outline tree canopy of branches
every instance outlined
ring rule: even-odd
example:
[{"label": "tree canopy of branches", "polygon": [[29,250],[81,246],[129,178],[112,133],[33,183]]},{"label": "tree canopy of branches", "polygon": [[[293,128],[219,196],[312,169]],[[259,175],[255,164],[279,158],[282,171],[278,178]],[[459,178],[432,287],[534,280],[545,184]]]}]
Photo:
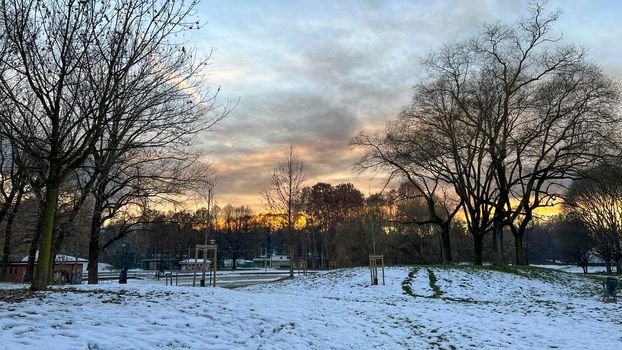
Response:
[{"label": "tree canopy of branches", "polygon": [[622,167],[605,165],[594,168],[587,173],[588,177],[574,182],[570,186],[565,204],[565,211],[571,218],[581,223],[590,235],[590,242],[596,255],[604,261],[607,268],[607,272],[611,272],[611,266],[614,261],[618,273],[622,273],[622,247],[620,242],[622,238]]},{"label": "tree canopy of branches", "polygon": [[[204,88],[201,73],[207,61],[196,58],[194,52],[179,41],[184,32],[200,27],[192,18],[198,1],[116,0],[94,1],[63,0],[59,1],[34,1],[9,0],[2,2],[0,66],[0,95],[3,100],[1,119],[2,131],[21,150],[37,162],[37,169],[45,184],[45,198],[42,212],[40,249],[33,289],[43,289],[49,281],[55,213],[61,184],[79,168],[86,169],[82,174],[96,200],[92,241],[98,244],[97,233],[106,216],[102,214],[105,206],[114,211],[127,202],[127,194],[135,192],[136,180],[148,174],[151,180],[166,182],[163,169],[178,169],[182,146],[187,146],[192,135],[211,126],[225,115],[205,114],[214,108],[214,95]],[[137,175],[138,169],[142,169],[142,175]]]},{"label": "tree canopy of branches", "polygon": [[428,147],[426,135],[421,134],[419,130],[412,130],[408,118],[404,118],[397,122],[391,123],[387,126],[386,135],[368,135],[362,133],[353,139],[352,144],[365,148],[366,152],[357,165],[360,170],[374,169],[385,170],[391,173],[390,180],[396,177],[403,181],[400,192],[402,199],[423,199],[427,208],[426,214],[418,217],[407,215],[401,218],[399,222],[421,225],[435,225],[439,227],[441,232],[442,248],[441,254],[443,263],[448,263],[452,261],[449,235],[450,225],[453,218],[460,209],[460,202],[452,192],[450,187],[444,182],[437,172],[431,171],[427,167],[431,165],[422,150]]},{"label": "tree canopy of branches", "polygon": [[537,208],[556,204],[554,200],[563,194],[564,182],[576,177],[603,157],[618,152],[620,138],[617,129],[621,120],[616,109],[619,102],[619,88],[611,79],[604,76],[600,68],[588,60],[586,51],[574,45],[564,44],[552,28],[560,13],[545,11],[540,3],[532,3],[527,17],[512,25],[497,23],[484,25],[479,36],[467,41],[448,45],[429,55],[424,64],[428,75],[417,83],[411,104],[404,108],[397,122],[387,128],[387,135],[368,139],[367,145],[384,147],[390,141],[396,151],[384,157],[377,157],[381,164],[411,175],[425,176],[451,186],[461,202],[467,225],[474,238],[475,263],[481,263],[481,236],[491,231],[497,247],[494,263],[503,265],[503,229],[509,227],[515,237],[516,264],[524,264],[523,235]]}]

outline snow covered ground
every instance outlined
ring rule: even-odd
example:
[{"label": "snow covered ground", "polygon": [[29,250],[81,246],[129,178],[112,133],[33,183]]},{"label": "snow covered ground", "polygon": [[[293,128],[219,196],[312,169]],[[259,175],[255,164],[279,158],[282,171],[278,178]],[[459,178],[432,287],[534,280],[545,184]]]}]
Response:
[{"label": "snow covered ground", "polygon": [[107,284],[99,286],[57,287],[52,291],[32,294],[13,285],[0,284],[0,349],[373,349],[497,349],[501,348],[524,349],[607,349],[622,348],[622,321],[617,303],[602,303],[598,281],[575,274],[541,269],[512,269],[513,273],[470,267],[398,267],[386,269],[386,286],[369,286],[369,270],[364,268],[337,270],[289,280],[238,289],[176,287],[131,279],[128,285]]},{"label": "snow covered ground", "polygon": [[[541,267],[559,270],[574,273],[584,273],[581,267],[575,264],[576,265],[532,265],[530,266]],[[606,273],[606,266],[596,266],[590,265],[588,268],[588,273],[592,274],[595,273]]]}]

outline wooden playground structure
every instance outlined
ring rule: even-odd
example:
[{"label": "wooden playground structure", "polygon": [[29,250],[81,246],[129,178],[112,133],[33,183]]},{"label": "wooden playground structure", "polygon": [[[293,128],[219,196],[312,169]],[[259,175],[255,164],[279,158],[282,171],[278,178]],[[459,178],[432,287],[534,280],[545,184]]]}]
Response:
[{"label": "wooden playground structure", "polygon": [[378,263],[380,263],[382,271],[382,285],[385,285],[385,274],[384,269],[385,271],[384,259],[383,255],[370,255],[369,258],[370,269],[371,279],[371,285],[378,285]]},{"label": "wooden playground structure", "polygon": [[199,284],[203,287],[205,286],[206,266],[208,261],[207,258],[210,251],[212,252],[213,262],[209,267],[209,285],[214,287],[216,286],[217,246],[213,240],[208,244],[200,245],[196,245],[195,252],[195,259],[194,269],[192,283],[192,287],[196,286],[197,264],[200,250],[202,253],[203,260],[202,264],[202,278]]}]

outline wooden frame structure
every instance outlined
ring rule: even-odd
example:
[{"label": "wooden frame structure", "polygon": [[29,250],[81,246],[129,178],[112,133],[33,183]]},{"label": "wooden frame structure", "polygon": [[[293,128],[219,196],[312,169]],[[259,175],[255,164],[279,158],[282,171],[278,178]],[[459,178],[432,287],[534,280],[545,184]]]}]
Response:
[{"label": "wooden frame structure", "polygon": [[371,285],[378,285],[378,262],[380,262],[382,270],[382,285],[385,285],[385,274],[384,269],[385,271],[384,259],[383,255],[370,255],[369,258],[370,269],[371,281]]},{"label": "wooden frame structure", "polygon": [[193,276],[192,285],[194,287],[196,286],[197,264],[199,253],[201,250],[203,258],[201,286],[205,286],[205,277],[207,261],[208,254],[211,250],[213,253],[213,262],[210,267],[209,281],[209,285],[214,287],[216,286],[217,246],[216,244],[208,244],[206,245],[196,245],[195,252],[195,259]]}]

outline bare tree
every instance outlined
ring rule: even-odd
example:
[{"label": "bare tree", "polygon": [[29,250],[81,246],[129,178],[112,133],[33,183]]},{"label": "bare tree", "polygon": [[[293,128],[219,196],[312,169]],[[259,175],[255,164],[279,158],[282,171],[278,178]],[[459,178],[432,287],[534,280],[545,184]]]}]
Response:
[{"label": "bare tree", "polygon": [[567,214],[573,219],[581,223],[588,230],[594,251],[606,264],[607,272],[611,272],[612,261],[616,266],[617,273],[622,273],[622,247],[621,243],[622,235],[622,169],[618,166],[603,165],[590,170],[587,178],[576,181],[569,188],[564,207]]},{"label": "bare tree", "polygon": [[[109,150],[114,147],[105,127],[124,130],[132,115],[141,115],[142,140],[152,140],[154,147],[169,142],[187,142],[187,133],[178,131],[194,129],[196,118],[184,119],[186,115],[194,115],[200,107],[213,106],[213,99],[206,99],[198,85],[194,84],[206,62],[202,60],[195,60],[194,53],[175,40],[185,31],[198,28],[198,24],[192,20],[197,1],[160,2],[156,0],[114,1],[20,1],[4,1],[2,8],[2,26],[5,33],[0,64],[3,69],[0,82],[3,97],[10,102],[11,114],[3,116],[3,126],[19,146],[37,159],[44,159],[48,168],[45,174],[45,203],[42,222],[40,251],[37,272],[32,288],[41,289],[47,284],[52,241],[52,233],[59,186],[77,168],[84,165],[102,140],[106,142],[105,148]],[[165,119],[176,115],[183,117],[171,120],[167,128],[159,128]]]},{"label": "bare tree", "polygon": [[461,205],[468,228],[474,239],[474,263],[482,264],[483,236],[492,229],[493,204],[498,196],[498,192],[494,182],[492,163],[486,149],[487,141],[483,129],[477,126],[483,123],[483,114],[476,114],[482,119],[475,122],[468,122],[461,117],[462,112],[459,104],[467,85],[469,71],[463,67],[468,66],[473,58],[466,47],[459,45],[446,47],[431,56],[424,62],[429,72],[429,78],[417,83],[411,104],[404,108],[397,121],[389,122],[385,137],[360,135],[353,143],[368,147],[368,153],[363,160],[364,164],[388,167],[392,173],[399,175],[417,188],[419,193],[428,198],[431,221],[441,222],[449,220],[456,214],[456,207],[452,207],[445,218],[437,210],[436,200],[439,193],[452,189]]},{"label": "bare tree", "polygon": [[[4,33],[0,58],[0,93],[10,106],[4,110],[1,123],[6,134],[11,136],[13,142],[32,157],[43,161],[47,165],[44,173],[45,199],[42,213],[40,249],[37,272],[31,288],[40,290],[47,285],[51,272],[49,264],[51,254],[54,220],[60,186],[67,176],[85,160],[105,121],[105,114],[99,112],[97,95],[84,77],[96,73],[90,69],[90,56],[94,54],[93,44],[99,36],[97,25],[103,23],[102,13],[91,3],[70,0],[57,2],[23,1],[3,1],[1,24]],[[92,101],[89,111],[79,108],[77,104],[84,101]]]},{"label": "bare tree", "polygon": [[446,46],[430,55],[424,62],[428,76],[417,84],[412,102],[400,116],[398,131],[406,136],[398,138],[398,145],[410,144],[408,163],[424,168],[416,174],[433,174],[452,186],[461,200],[468,225],[475,238],[475,261],[479,264],[478,252],[483,234],[492,231],[495,244],[495,265],[505,264],[503,237],[504,229],[509,227],[515,237],[516,264],[524,264],[523,238],[537,208],[554,205],[555,199],[563,195],[564,183],[578,176],[602,157],[613,155],[619,151],[620,139],[616,129],[620,121],[616,111],[619,100],[619,89],[613,81],[603,75],[599,68],[587,60],[585,51],[573,45],[564,45],[551,29],[558,18],[558,12],[546,13],[540,3],[532,3],[528,16],[514,25],[497,23],[484,26],[481,35],[471,40]]},{"label": "bare tree", "polygon": [[427,209],[426,215],[419,217],[409,216],[399,221],[403,224],[430,225],[438,226],[441,233],[441,262],[447,264],[452,262],[450,237],[449,235],[451,222],[461,207],[461,203],[457,196],[452,193],[452,186],[444,181],[437,172],[432,171],[432,161],[424,152],[426,139],[422,137],[421,130],[413,130],[411,122],[408,118],[401,118],[398,122],[388,123],[386,136],[360,134],[351,142],[355,145],[365,148],[366,152],[362,159],[358,162],[359,169],[364,170],[373,168],[390,172],[389,181],[396,177],[408,183],[410,191],[402,192],[409,200],[420,198],[425,202]]},{"label": "bare tree", "polygon": [[295,256],[295,241],[293,235],[294,226],[300,216],[298,209],[299,202],[302,186],[305,179],[304,164],[297,156],[294,151],[294,147],[290,145],[283,160],[278,163],[274,168],[271,177],[267,180],[267,185],[263,194],[266,201],[270,209],[274,212],[284,216],[284,225],[287,230],[290,261],[290,276],[293,277],[293,267]]},{"label": "bare tree", "polygon": [[615,130],[621,119],[614,110],[619,100],[618,88],[612,80],[604,76],[598,67],[586,60],[586,51],[575,46],[561,43],[560,38],[552,29],[559,16],[559,12],[546,13],[541,3],[531,3],[528,16],[513,26],[500,24],[486,25],[482,34],[473,44],[473,50],[478,57],[478,66],[469,68],[474,71],[474,87],[460,105],[466,120],[475,121],[474,113],[486,113],[485,123],[481,125],[485,132],[499,196],[495,206],[494,223],[497,240],[497,263],[502,263],[502,228],[507,225],[514,232],[516,264],[524,264],[523,236],[538,207],[554,205],[556,199],[563,194],[565,181],[580,176],[581,172],[603,157],[616,154],[620,148],[619,135]]}]

